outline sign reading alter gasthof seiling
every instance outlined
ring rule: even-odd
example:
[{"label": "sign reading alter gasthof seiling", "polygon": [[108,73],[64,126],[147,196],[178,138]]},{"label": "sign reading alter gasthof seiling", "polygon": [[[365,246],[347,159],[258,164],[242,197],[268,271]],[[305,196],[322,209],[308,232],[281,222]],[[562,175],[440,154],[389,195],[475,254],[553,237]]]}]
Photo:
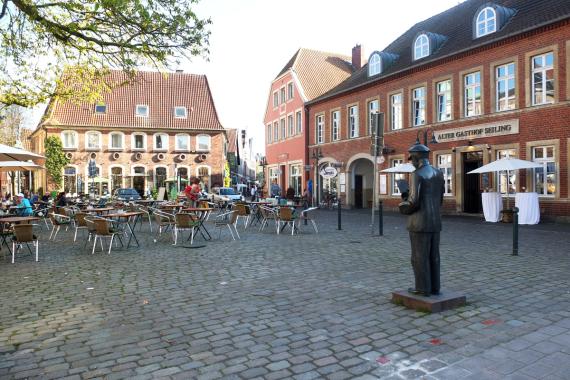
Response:
[{"label": "sign reading alter gasthof seiling", "polygon": [[436,138],[438,142],[443,142],[463,140],[472,140],[482,138],[506,135],[515,134],[519,133],[519,119],[512,119],[514,120],[509,120],[461,128],[451,129],[439,131],[436,132]]}]

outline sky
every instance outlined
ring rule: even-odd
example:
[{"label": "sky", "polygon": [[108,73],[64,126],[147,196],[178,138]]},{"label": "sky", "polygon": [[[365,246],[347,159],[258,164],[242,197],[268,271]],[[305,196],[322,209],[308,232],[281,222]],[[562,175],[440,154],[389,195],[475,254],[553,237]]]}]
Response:
[{"label": "sky", "polygon": [[[264,153],[264,129],[263,120],[271,82],[300,47],[351,56],[352,47],[360,43],[365,58],[375,50],[381,50],[416,23],[439,13],[460,3],[459,0],[402,0],[396,1],[376,0],[202,0],[195,7],[195,13],[201,18],[212,18],[209,60],[195,58],[190,62],[184,62],[178,67],[188,73],[205,74],[208,79],[220,121],[225,128],[246,129],[248,138],[253,137],[255,152]],[[28,119],[26,125],[35,129],[42,111],[35,110]]]}]

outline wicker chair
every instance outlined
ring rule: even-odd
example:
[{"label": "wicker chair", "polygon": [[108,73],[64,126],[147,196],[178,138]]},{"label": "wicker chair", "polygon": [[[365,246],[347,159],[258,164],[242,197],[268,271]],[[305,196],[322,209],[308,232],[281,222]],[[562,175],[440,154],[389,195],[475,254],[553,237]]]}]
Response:
[{"label": "wicker chair", "polygon": [[14,226],[14,235],[12,239],[12,263],[16,262],[15,261],[15,255],[17,247],[23,245],[21,244],[26,244],[30,253],[32,253],[30,248],[29,243],[33,244],[35,248],[35,260],[37,263],[38,259],[39,243],[37,237],[33,233],[33,224],[20,224]]},{"label": "wicker chair", "polygon": [[278,231],[279,226],[278,223],[278,216],[275,211],[271,208],[263,206],[260,206],[259,210],[261,214],[261,223],[259,231],[263,231],[264,228],[268,225],[269,221],[273,221],[275,225],[275,227]]},{"label": "wicker chair", "polygon": [[191,214],[185,213],[179,213],[174,216],[175,223],[173,228],[174,234],[174,244],[176,246],[179,232],[187,231],[191,231],[191,245],[193,244],[193,240],[195,233],[196,229],[199,227],[200,223],[196,216]]},{"label": "wicker chair", "polygon": [[66,230],[71,223],[71,219],[69,216],[58,213],[50,213],[49,218],[51,222],[53,227],[49,237],[48,240],[52,240],[55,241],[57,235],[62,226],[66,226]]},{"label": "wicker chair", "polygon": [[121,238],[122,232],[112,227],[112,221],[102,218],[92,218],[86,219],[87,225],[92,224],[87,228],[92,231],[92,235],[94,238],[94,242],[92,250],[93,255],[98,238],[100,241],[102,251],[104,250],[103,239],[108,238],[110,239],[108,254],[110,254],[112,249],[113,243],[115,236],[120,240],[121,246],[124,246]]},{"label": "wicker chair", "polygon": [[229,212],[216,216],[214,224],[216,228],[220,228],[219,233],[219,238],[221,237],[221,233],[222,227],[227,226],[234,241],[235,240],[234,231],[238,239],[241,239],[237,229],[237,224],[238,212],[235,210]]},{"label": "wicker chair", "polygon": [[[246,229],[249,221],[250,215],[250,209],[247,205],[239,203],[235,203],[237,204],[234,204],[234,209],[237,213],[237,220],[238,222],[240,217],[245,219],[244,224],[244,229]],[[236,225],[237,227],[237,223],[236,221]]]},{"label": "wicker chair", "polygon": [[157,235],[154,239],[155,244],[162,234],[163,231],[167,231],[169,229],[173,229],[175,222],[174,215],[165,212],[158,209],[152,209],[155,221],[155,226],[158,230]]},{"label": "wicker chair", "polygon": [[291,236],[296,232],[295,222],[297,219],[293,214],[293,209],[289,207],[283,206],[279,210],[279,218],[277,222],[278,226],[277,233],[279,234],[281,229],[286,227],[288,224],[291,228]]},{"label": "wicker chair", "polygon": [[75,226],[74,243],[77,239],[77,236],[78,230],[82,229],[83,230],[87,230],[87,226],[85,220],[86,214],[82,212],[77,212],[75,215]]}]

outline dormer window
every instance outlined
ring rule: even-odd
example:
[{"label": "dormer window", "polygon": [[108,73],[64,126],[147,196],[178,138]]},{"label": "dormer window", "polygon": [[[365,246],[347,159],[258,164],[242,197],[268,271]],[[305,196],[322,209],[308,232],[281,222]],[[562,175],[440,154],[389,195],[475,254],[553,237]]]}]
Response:
[{"label": "dormer window", "polygon": [[175,118],[187,118],[187,111],[186,107],[178,106],[174,108],[174,114]]},{"label": "dormer window", "polygon": [[98,114],[105,114],[106,112],[106,104],[102,103],[95,105],[95,113]]},{"label": "dormer window", "polygon": [[414,45],[414,60],[417,60],[428,56],[430,51],[429,46],[429,40],[427,35],[425,34],[420,34],[416,39]]},{"label": "dormer window", "polygon": [[143,117],[148,117],[149,115],[149,109],[148,105],[137,105],[136,108],[136,116]]},{"label": "dormer window", "polygon": [[480,37],[496,32],[497,28],[497,19],[495,10],[491,7],[486,7],[481,10],[477,16],[476,23],[476,38]]},{"label": "dormer window", "polygon": [[373,53],[370,58],[369,60],[368,67],[368,75],[371,76],[376,75],[381,73],[381,59],[380,54],[376,53]]}]

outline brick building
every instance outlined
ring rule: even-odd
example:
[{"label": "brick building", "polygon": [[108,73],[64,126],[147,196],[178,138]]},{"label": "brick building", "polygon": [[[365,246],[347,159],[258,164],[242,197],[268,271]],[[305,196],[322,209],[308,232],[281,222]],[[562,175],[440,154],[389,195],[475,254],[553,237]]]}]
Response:
[{"label": "brick building", "polygon": [[[265,146],[267,167],[264,176],[270,182],[277,181],[284,193],[288,187],[292,187],[297,195],[301,195],[309,173],[305,171],[305,165],[309,164],[306,127],[307,123],[305,108],[305,103],[320,96],[348,78],[353,71],[353,67],[349,57],[302,48],[297,51],[272,82],[270,89],[264,120],[266,141]],[[361,65],[361,58],[358,54],[358,69]]]},{"label": "brick building", "polygon": [[[366,65],[341,84],[322,96],[308,103],[310,124],[309,151],[321,151],[320,167],[336,163],[341,167],[339,176],[321,184],[338,190],[345,203],[352,207],[368,207],[372,204],[374,169],[382,169],[406,161],[408,147],[425,132],[436,136],[438,144],[430,144],[432,164],[443,171],[446,179],[445,208],[451,212],[477,213],[481,211],[480,193],[488,188],[503,192],[535,191],[539,194],[541,212],[547,216],[570,216],[569,176],[570,154],[570,2],[565,0],[468,0],[452,8],[415,25],[384,49],[371,54]],[[485,175],[466,175],[468,171],[505,156],[512,156],[537,162],[542,168],[516,172],[508,178],[504,173]],[[385,115],[383,124],[385,148],[379,165],[374,165],[370,150],[373,113],[380,111]],[[378,194],[389,207],[395,207],[401,199],[395,181],[401,174],[378,176]]]},{"label": "brick building", "polygon": [[[206,187],[222,184],[227,144],[225,131],[219,121],[206,76],[178,72],[165,74],[140,71],[132,84],[119,87],[104,95],[103,102],[96,104],[77,104],[70,101],[61,102],[54,99],[49,106],[43,120],[31,136],[33,151],[43,154],[44,150],[44,139],[53,134],[60,137],[65,151],[71,162],[64,170],[63,184],[48,184],[45,174],[36,176],[35,188],[42,187],[46,189],[62,188],[69,193],[87,193],[93,185],[96,193],[106,193],[120,187],[134,187],[140,194],[148,194],[151,190],[166,186],[167,181],[173,182],[195,176],[199,177]],[[88,164],[91,159],[95,160],[99,178],[94,185],[88,178]],[[126,79],[121,71],[112,71],[109,80],[119,82]]]}]

